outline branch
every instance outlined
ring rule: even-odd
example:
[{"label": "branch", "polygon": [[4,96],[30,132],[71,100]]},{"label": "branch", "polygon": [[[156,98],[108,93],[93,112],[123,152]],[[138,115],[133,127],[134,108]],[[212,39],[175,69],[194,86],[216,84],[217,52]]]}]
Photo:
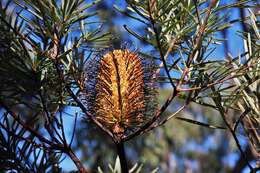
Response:
[{"label": "branch", "polygon": [[206,28],[208,21],[209,18],[212,11],[212,10],[215,6],[218,1],[219,0],[211,0],[210,4],[205,16],[203,23],[201,24],[200,25],[198,32],[195,38],[195,46],[192,52],[189,56],[187,61],[187,65],[188,67],[191,63],[196,53],[200,48],[202,44],[203,39],[203,35],[206,29]]},{"label": "branch", "polygon": [[185,108],[186,108],[187,104],[185,104],[182,106],[176,111],[164,120],[160,122],[157,124],[156,124],[147,130],[149,130],[149,131],[155,128],[164,124],[168,121],[173,118]]},{"label": "branch", "polygon": [[172,43],[167,52],[166,56],[164,55],[162,47],[160,41],[160,36],[158,31],[155,25],[156,25],[156,23],[152,15],[152,11],[151,7],[149,3],[149,0],[148,2],[148,9],[149,17],[152,27],[153,30],[155,34],[156,43],[159,50],[160,56],[160,58],[162,62],[168,78],[169,78],[169,79],[174,91],[172,92],[176,92],[176,87],[172,79],[168,68],[167,69],[167,65],[166,60],[170,52],[174,46],[174,40]]},{"label": "branch", "polygon": [[177,85],[177,87],[181,85],[184,79],[189,71],[190,70],[188,70],[196,53],[201,47],[203,39],[203,35],[206,29],[207,23],[213,8],[214,8],[217,2],[217,0],[212,0],[207,11],[205,16],[203,24],[199,23],[200,25],[197,35],[195,37],[195,42],[194,47],[192,51],[189,55],[186,63],[186,67],[183,72],[179,82]]},{"label": "branch", "polygon": [[[168,77],[173,88],[173,91],[171,96],[166,100],[164,104],[154,116],[149,120],[139,129],[133,133],[127,136],[123,137],[122,141],[127,141],[133,138],[134,137],[146,132],[149,128],[150,129],[152,124],[154,124],[167,108],[175,97],[176,97],[178,92],[177,89],[177,88],[172,79],[170,75],[169,69],[168,69],[166,61],[167,58],[174,47],[175,45],[175,40],[172,40],[171,44],[167,51],[165,55],[164,55],[162,47],[160,42],[159,33],[155,25],[156,24],[154,18],[153,19],[151,8],[149,2],[148,5],[149,19],[146,20],[150,20],[151,24],[155,34],[157,46],[159,50],[160,56],[160,58],[162,62],[160,65],[160,67],[164,67],[165,70]],[[131,7],[133,7],[133,6],[130,2]],[[155,73],[157,74],[159,71],[159,70]]]},{"label": "branch", "polygon": [[85,115],[90,118],[91,121],[95,124],[103,131],[113,138],[115,136],[105,127],[93,116],[88,112],[86,108],[83,104],[74,93],[71,89],[69,85],[67,83],[64,76],[61,71],[59,67],[59,64],[57,59],[56,61],[55,59],[54,64],[56,68],[56,70],[62,83],[64,83],[66,91],[68,92],[70,96],[76,103],[80,108]]},{"label": "branch", "polygon": [[168,98],[164,104],[151,119],[146,122],[142,127],[133,133],[125,137],[123,137],[122,141],[127,141],[133,138],[134,137],[144,133],[147,129],[151,127],[152,124],[158,120],[158,119],[164,112],[170,104],[175,97],[177,96],[177,92],[173,92],[171,96]]},{"label": "branch", "polygon": [[[220,113],[223,120],[225,124],[228,128],[231,134],[234,139],[239,150],[241,154],[241,155],[247,164],[249,168],[251,171],[251,173],[254,169],[249,162],[249,159],[248,159],[246,154],[244,152],[236,135],[236,133],[233,129],[233,128],[229,122],[228,122],[227,118],[227,114],[225,110],[222,105],[222,101],[221,96],[218,92],[217,95],[217,96],[212,98],[218,108],[218,110]],[[211,88],[214,93],[216,91],[214,86],[211,87]]]},{"label": "branch", "polygon": [[[247,163],[244,159],[242,155],[241,155],[236,163],[236,164],[233,169],[232,172],[237,173],[242,173],[244,169],[247,165]],[[245,156],[246,154],[249,160],[250,161],[254,159],[254,158],[249,145],[247,145],[247,146],[244,153],[245,153]]]},{"label": "branch", "polygon": [[35,47],[35,44],[34,44],[25,36],[19,32],[9,23],[0,15],[0,20],[4,22],[13,32],[23,40],[27,42],[31,47],[37,50],[38,49],[36,45]]},{"label": "branch", "polygon": [[84,166],[78,158],[70,147],[68,147],[67,153],[73,161],[74,163],[77,167],[80,173],[87,173],[88,172],[85,168]]},{"label": "branch", "polygon": [[0,101],[0,105],[6,110],[8,114],[12,116],[15,121],[19,123],[22,127],[31,133],[35,136],[42,142],[47,144],[52,148],[59,150],[64,150],[64,146],[63,145],[59,143],[55,143],[52,141],[51,141],[43,136],[37,131],[30,126],[28,125],[19,118],[18,115],[16,115],[13,111],[12,112],[9,108],[1,99]]},{"label": "branch", "polygon": [[42,106],[43,106],[43,112],[45,112],[45,117],[46,119],[45,124],[44,126],[52,139],[52,140],[56,140],[54,141],[59,142],[57,138],[56,139],[51,128],[50,129],[50,124],[54,130],[54,131],[58,136],[61,141],[63,141],[60,135],[56,129],[53,125],[51,121],[52,121],[50,117],[48,109],[46,104],[44,100],[44,98],[40,90],[39,93],[39,94]]},{"label": "branch", "polygon": [[233,129],[235,132],[240,122],[242,123],[242,120],[246,117],[244,116],[248,116],[247,115],[251,110],[252,109],[248,108],[239,116],[239,118],[235,123]]},{"label": "branch", "polygon": [[50,148],[49,148],[42,144],[37,143],[34,141],[25,137],[18,135],[14,132],[7,129],[4,125],[0,123],[1,128],[5,130],[8,134],[9,136],[13,136],[13,137],[27,142],[28,143],[32,144],[34,147],[39,148],[43,148],[50,151]]},{"label": "branch", "polygon": [[75,164],[80,172],[81,173],[87,173],[87,171],[77,157],[73,152],[70,146],[68,145],[64,145],[59,143],[55,143],[52,141],[51,141],[43,136],[37,131],[35,130],[31,127],[26,124],[12,111],[0,100],[0,104],[7,112],[9,114],[13,117],[15,121],[16,121],[25,129],[31,133],[35,136],[42,142],[47,144],[51,147],[48,148],[52,148],[58,150],[59,150],[67,154],[68,154]]}]

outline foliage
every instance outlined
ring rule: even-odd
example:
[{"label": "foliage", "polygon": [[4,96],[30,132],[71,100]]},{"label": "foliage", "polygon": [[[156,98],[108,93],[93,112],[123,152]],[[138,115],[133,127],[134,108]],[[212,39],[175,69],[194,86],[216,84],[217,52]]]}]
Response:
[{"label": "foliage", "polygon": [[[179,158],[192,157],[188,160],[195,160],[201,164],[200,172],[227,172],[232,170],[215,164],[222,160],[215,155],[228,152],[224,147],[232,138],[235,145],[241,154],[241,158],[253,173],[260,167],[251,165],[248,152],[242,145],[238,134],[244,133],[255,152],[254,159],[260,159],[259,124],[259,91],[259,54],[259,13],[252,12],[259,7],[259,2],[252,0],[243,0],[223,3],[219,0],[202,1],[192,0],[126,0],[123,6],[115,2],[114,9],[106,9],[98,13],[105,1],[63,0],[58,1],[48,0],[0,0],[0,81],[0,112],[1,116],[0,127],[0,162],[2,171],[33,172],[61,172],[63,156],[67,156],[76,165],[78,172],[88,172],[112,160],[113,149],[119,154],[114,167],[109,168],[111,172],[140,172],[142,166],[135,165],[130,171],[127,167],[128,163],[135,163],[140,160],[144,162],[149,161],[143,168],[146,172],[157,166],[163,171],[183,172],[192,168],[182,160],[178,162]],[[113,24],[104,14],[111,12],[115,15],[121,14],[124,20],[134,21],[140,28],[129,25],[123,25],[126,31],[140,41],[138,55],[148,62],[154,61],[157,69],[152,75],[158,84],[158,99],[160,106],[157,111],[151,110],[145,112],[147,119],[132,117],[124,121],[129,134],[115,137],[115,129],[111,130],[110,124],[111,117],[100,120],[103,116],[96,116],[96,111],[89,111],[90,103],[86,103],[82,98],[98,100],[100,93],[94,93],[91,98],[85,87],[90,84],[87,75],[93,66],[102,65],[105,61],[93,61],[103,56],[104,49],[119,46],[112,28],[120,24]],[[224,45],[233,41],[220,36],[238,24],[242,24],[247,30],[238,32],[244,42],[244,52],[233,56],[227,53],[224,58],[213,58],[220,44]],[[198,151],[190,153],[188,149],[181,147],[186,144],[204,145],[205,139],[210,136],[216,140],[221,135],[220,148],[207,148],[211,154],[208,160],[215,170],[203,166],[206,156]],[[148,97],[140,92],[140,86],[147,85],[139,75],[139,79],[130,81],[137,87],[135,93],[141,96],[134,99],[144,98],[146,103],[155,105],[155,95]],[[229,12],[235,9],[247,10],[249,15],[232,20]],[[102,87],[107,81],[100,82],[101,75],[93,77],[93,92],[98,85],[101,92]],[[64,122],[72,114],[73,124],[71,128]],[[73,114],[73,108],[84,117],[84,122],[78,121],[78,113]],[[140,63],[134,72],[143,73]],[[78,148],[83,158],[79,158],[75,153]],[[107,152],[108,156],[98,152],[99,149]],[[118,78],[113,79],[120,85],[120,74]],[[130,111],[137,112],[135,104]],[[172,163],[177,163],[178,168],[173,168]],[[84,163],[90,166],[90,170],[86,169]],[[147,47],[153,51],[144,51]],[[72,135],[67,135],[70,128]],[[127,146],[124,151],[124,145],[127,141]],[[113,35],[106,31],[111,30]],[[99,73],[99,69],[93,73]],[[103,102],[98,106],[104,106]],[[113,148],[108,152],[107,148]]]},{"label": "foliage", "polygon": [[[111,172],[112,173],[121,173],[121,167],[119,157],[117,157],[115,162],[114,169],[109,163],[109,168]],[[142,165],[135,164],[129,171],[129,173],[140,173],[141,169],[142,169]],[[98,167],[98,173],[105,173],[100,169],[102,168]],[[155,169],[150,172],[151,173],[156,173],[158,169]]]}]

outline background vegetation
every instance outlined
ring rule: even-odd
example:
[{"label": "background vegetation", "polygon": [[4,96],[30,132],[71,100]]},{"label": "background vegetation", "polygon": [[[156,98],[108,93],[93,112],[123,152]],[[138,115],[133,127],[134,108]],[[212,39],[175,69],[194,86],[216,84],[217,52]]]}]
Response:
[{"label": "background vegetation", "polygon": [[260,143],[259,131],[260,125],[260,80],[260,61],[259,2],[255,0],[235,0],[231,1],[219,0],[128,0],[124,1],[46,0],[0,0],[0,155],[0,172],[103,172],[120,172],[120,161],[116,161],[117,151],[113,140],[105,129],[87,111],[82,94],[85,90],[87,65],[106,48],[120,48],[126,45],[131,49],[139,49],[140,56],[155,61],[157,66],[156,79],[158,86],[159,109],[141,129],[123,140],[129,168],[136,172],[149,172],[153,171],[164,172],[199,172],[215,173],[224,172],[255,172],[259,169]]}]

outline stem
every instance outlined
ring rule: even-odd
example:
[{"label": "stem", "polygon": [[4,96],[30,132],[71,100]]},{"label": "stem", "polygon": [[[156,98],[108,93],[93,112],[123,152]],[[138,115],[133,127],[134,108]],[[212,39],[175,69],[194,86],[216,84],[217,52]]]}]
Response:
[{"label": "stem", "polygon": [[[236,135],[236,133],[233,129],[233,128],[229,122],[227,118],[226,112],[224,108],[221,103],[222,103],[222,99],[220,94],[218,92],[217,95],[215,98],[212,98],[216,105],[220,114],[221,114],[223,120],[225,124],[229,130],[232,136],[235,141],[238,148],[241,154],[241,155],[244,159],[244,160],[247,164],[251,172],[255,171],[254,170],[254,169],[251,165],[248,158],[247,159],[247,155],[244,152],[241,145],[240,144],[239,140]],[[211,89],[215,94],[216,90],[214,86],[212,86]]]},{"label": "stem", "polygon": [[124,143],[122,142],[118,142],[117,144],[116,142],[117,151],[119,156],[121,168],[121,172],[124,173],[129,173],[127,163],[126,156],[124,148]]},{"label": "stem", "polygon": [[81,162],[72,150],[71,148],[68,148],[68,152],[67,153],[73,161],[76,166],[77,167],[79,172],[82,173],[87,173],[88,172],[85,168]]}]

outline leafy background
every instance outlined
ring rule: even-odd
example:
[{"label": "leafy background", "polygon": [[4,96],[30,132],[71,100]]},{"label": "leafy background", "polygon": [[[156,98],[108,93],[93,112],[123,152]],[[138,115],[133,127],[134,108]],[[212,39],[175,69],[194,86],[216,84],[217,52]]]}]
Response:
[{"label": "leafy background", "polygon": [[[71,146],[82,162],[91,172],[98,171],[99,165],[105,173],[109,170],[108,163],[114,164],[116,157],[116,149],[111,139],[93,125],[68,97],[66,91],[60,91],[60,81],[54,73],[54,68],[49,59],[40,51],[23,50],[23,46],[29,46],[23,43],[19,39],[15,39],[15,55],[7,51],[10,46],[8,40],[14,40],[15,34],[6,27],[5,23],[1,23],[1,46],[0,51],[9,56],[1,56],[0,70],[1,74],[0,96],[13,111],[19,113],[19,117],[29,122],[33,119],[35,126],[43,134],[48,134],[45,128],[44,107],[48,107],[50,114],[59,110],[62,114],[61,120],[64,127],[64,134],[68,140],[74,137]],[[213,108],[201,106],[202,103],[209,103],[209,101],[194,94],[195,101],[187,106],[183,111],[163,125],[126,143],[126,153],[129,161],[129,165],[133,165],[137,162],[142,165],[142,172],[148,172],[158,167],[160,172],[206,172],[210,173],[225,172],[249,172],[246,163],[239,152],[232,136],[228,131],[219,112]],[[69,23],[63,23],[53,16],[65,15],[61,12],[57,14],[49,8],[44,17],[59,23],[58,32],[63,39],[62,45],[64,53],[61,57],[64,69],[63,73],[68,75],[66,79],[75,93],[81,85],[76,81],[82,81],[85,59],[93,55],[96,47],[111,47],[118,48],[127,41],[133,47],[138,47],[147,58],[160,57],[159,52],[156,46],[156,39],[154,33],[147,27],[145,19],[135,14],[136,20],[126,15],[127,7],[127,2],[115,0],[113,1],[88,1],[87,5],[96,2],[82,14],[71,14]],[[243,61],[246,57],[242,55],[245,51],[244,40],[248,39],[242,32],[247,31],[252,34],[252,46],[255,32],[251,27],[237,19],[246,14],[250,14],[249,10],[236,8],[246,6],[246,1],[224,1],[219,2],[219,7],[227,5],[227,9],[223,8],[211,19],[208,32],[209,36],[214,35],[213,42],[218,42],[207,47],[207,38],[203,44],[208,52],[215,50],[208,56],[211,61],[220,61],[215,64],[201,62],[196,65],[202,69],[206,68],[218,71],[215,78],[207,79],[203,72],[192,74],[195,79],[189,86],[197,86],[207,80],[219,80],[222,76],[231,72],[224,68],[219,69],[229,63],[222,61],[227,57],[232,57],[237,63],[239,55]],[[36,149],[32,146],[30,141],[39,142],[17,123],[7,116],[6,109],[1,109],[1,160],[0,165],[13,164],[4,161],[5,157],[19,161],[28,159],[39,164],[33,164],[23,163],[20,169],[46,170],[53,169],[62,169],[65,173],[76,169],[74,164],[66,154],[58,152],[47,152]],[[53,51],[53,44],[51,40],[55,39],[52,23],[42,23],[41,16],[37,21],[37,14],[25,10],[23,4],[31,3],[32,7],[39,5],[30,1],[11,1],[10,8],[1,10],[1,16],[5,18],[4,13],[11,13],[15,4],[20,7],[15,9],[13,16],[18,16],[15,24],[15,18],[11,19],[16,26],[15,30],[26,33],[32,37],[30,41],[48,53]],[[161,47],[165,52],[170,46],[167,36],[167,32],[174,35],[182,41],[193,39],[196,26],[183,12],[190,9],[176,9],[176,13],[180,15],[177,21],[170,23],[163,21],[158,21],[158,27],[162,33],[161,42],[166,44]],[[237,136],[249,160],[255,164],[253,150],[246,133],[240,123],[237,132]],[[166,73],[162,69],[158,102],[163,103],[172,91],[170,82],[166,79]],[[168,117],[179,109],[184,104],[188,94],[184,93],[173,102],[163,116]],[[190,49],[188,45],[182,44],[185,46],[175,48],[182,53],[170,55],[173,60]],[[229,119],[235,119],[240,112],[230,106]],[[20,136],[25,136],[28,141],[6,135],[9,131],[14,132]],[[256,53],[252,57],[259,57],[259,41],[254,48]],[[205,89],[201,93],[208,97],[215,92]],[[179,77],[179,72],[171,72],[172,80]],[[161,3],[163,14],[169,9],[164,6],[167,2]],[[82,46],[72,51],[69,50],[78,44]],[[200,6],[201,10],[209,4],[206,2]],[[230,103],[230,96],[226,102],[227,106],[237,101]],[[232,89],[226,92],[233,96]],[[259,93],[259,86],[253,90]],[[236,4],[233,9],[228,4]],[[76,123],[75,137],[73,128]],[[84,19],[85,24],[81,22],[79,18]],[[30,20],[31,16],[35,16],[34,20]],[[41,28],[47,31],[41,33]],[[246,72],[241,67],[243,75]],[[252,74],[252,80],[257,81]],[[4,0],[2,6],[8,2]],[[21,61],[18,57],[25,57]],[[55,128],[50,127],[50,132]],[[251,1],[249,6],[255,3]],[[173,63],[169,60],[169,66]],[[37,119],[31,118],[37,115]],[[198,120],[202,124],[196,124]],[[241,78],[242,83],[246,80]],[[184,4],[190,2],[185,0]],[[260,102],[254,101],[256,105]],[[24,19],[24,23],[19,22]],[[259,72],[254,75],[259,76]],[[46,106],[42,103],[43,99]],[[171,1],[177,3],[180,1]],[[190,119],[195,121],[186,121]],[[219,90],[223,89],[222,85]]]}]

